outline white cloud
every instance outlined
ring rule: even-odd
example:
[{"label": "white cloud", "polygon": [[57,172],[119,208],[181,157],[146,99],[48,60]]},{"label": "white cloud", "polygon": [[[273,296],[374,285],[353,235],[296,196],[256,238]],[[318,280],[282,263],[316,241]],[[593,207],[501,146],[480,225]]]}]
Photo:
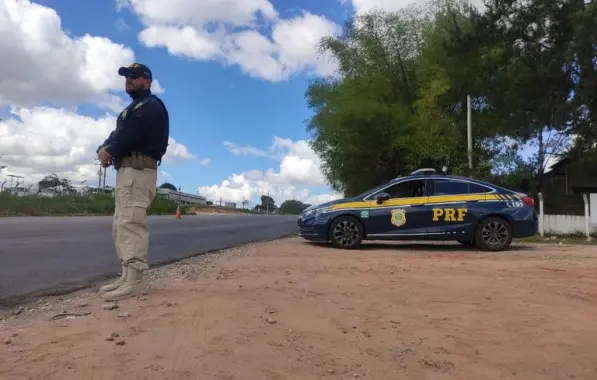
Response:
[{"label": "white cloud", "polygon": [[273,184],[292,184],[316,186],[325,186],[325,180],[320,168],[321,163],[320,159],[305,140],[300,140],[295,142],[289,139],[285,139],[275,136],[273,142],[267,151],[249,145],[241,146],[229,141],[223,143],[230,151],[234,156],[244,156],[267,157],[276,159],[281,161],[279,171],[276,172],[271,169],[266,172],[266,180]]},{"label": "white cloud", "polygon": [[[351,4],[355,10],[355,13],[360,14],[368,12],[376,8],[381,9],[388,11],[395,11],[402,8],[414,2],[411,0],[351,0]],[[340,0],[344,3],[347,2],[344,0]]]},{"label": "white cloud", "polygon": [[[65,109],[46,107],[29,108],[16,108],[11,111],[12,117],[0,122],[0,165],[7,165],[6,174],[25,175],[27,183],[36,182],[46,175],[53,173],[76,182],[87,180],[96,185],[98,166],[94,164],[97,148],[116,126],[116,118],[109,114],[96,118],[83,116]],[[183,145],[171,138],[171,144],[168,148],[167,156],[170,161],[181,160],[204,161],[193,154]],[[111,168],[106,183],[112,183],[113,173]]]},{"label": "white cloud", "polygon": [[222,23],[235,26],[247,26],[256,23],[258,15],[269,20],[274,20],[279,16],[270,1],[266,0],[205,0],[199,1],[191,0],[118,0],[117,7],[121,9],[126,5],[137,13],[143,22],[147,24],[157,23],[162,24],[172,24],[181,25],[186,24],[200,26],[213,22]]},{"label": "white cloud", "polygon": [[219,185],[202,186],[197,189],[199,193],[213,200],[221,199],[240,203],[243,199],[257,201],[262,194],[268,194],[274,198],[278,204],[289,199],[295,199],[312,204],[317,204],[342,197],[338,194],[334,194],[330,192],[326,194],[311,194],[312,188],[318,188],[322,191],[328,191],[323,174],[321,172],[321,161],[305,140],[294,141],[274,136],[273,142],[267,150],[260,149],[250,146],[240,146],[227,140],[224,144],[234,155],[238,156],[242,155],[273,158],[279,162],[279,170],[269,169],[265,171],[252,170],[237,174],[233,174]]},{"label": "white cloud", "polygon": [[109,92],[116,91],[120,93],[124,91],[124,81],[117,73],[118,67],[130,64],[136,60],[133,50],[121,44],[114,43],[109,38],[88,35],[72,38],[62,30],[61,19],[55,10],[26,0],[2,0],[0,4],[0,50],[2,54],[2,62],[0,70],[0,104],[27,107],[40,104],[71,105],[86,103],[98,103],[112,110],[120,100]]},{"label": "white cloud", "polygon": [[192,161],[200,164],[201,165],[207,165],[212,161],[208,158],[200,158],[196,155],[189,152],[187,147],[182,144],[177,142],[174,138],[170,137],[167,151],[162,160],[162,161],[166,162],[179,161]]},{"label": "white cloud", "polygon": [[[333,74],[337,66],[335,61],[318,55],[317,46],[322,37],[340,33],[340,27],[322,16],[306,12],[289,19],[280,19],[272,4],[266,0],[212,0],[206,1],[178,0],[173,3],[169,0],[128,0],[127,5],[147,27],[138,34],[139,41],[149,47],[165,47],[170,54],[200,61],[217,60],[229,65],[236,65],[246,74],[271,81],[281,81],[301,72],[320,75]],[[262,35],[260,26],[271,27],[271,36]]]},{"label": "white cloud", "polygon": [[192,27],[186,27],[150,26],[139,33],[138,38],[145,46],[153,48],[158,47],[166,47],[168,52],[172,55],[177,56],[182,56],[198,60],[209,60],[219,58],[220,51],[220,47],[217,41],[207,32],[197,30]]},{"label": "white cloud", "polygon": [[308,204],[315,205],[324,203],[338,199],[342,198],[343,197],[339,194],[335,193],[330,193],[332,194],[320,194],[309,196],[304,202]]},{"label": "white cloud", "polygon": [[12,111],[13,117],[0,123],[0,150],[2,154],[2,164],[7,166],[7,173],[25,176],[27,183],[38,181],[46,175],[55,173],[62,177],[66,177],[76,182],[83,180],[97,179],[99,166],[94,165],[95,150],[104,140],[113,128],[116,119],[109,115],[95,119],[79,115],[63,109],[43,107],[38,107],[31,109],[16,109]]},{"label": "white cloud", "polygon": [[173,179],[173,178],[170,173],[167,172],[163,170],[162,169],[159,173],[160,178],[161,178],[168,181],[172,181]]},{"label": "white cloud", "polygon": [[121,11],[129,7],[129,0],[115,0],[115,2],[116,10],[120,12]]},{"label": "white cloud", "polygon": [[120,17],[120,18],[117,19],[114,24],[117,30],[122,32],[132,29],[124,19]]},{"label": "white cloud", "polygon": [[224,141],[223,145],[235,156],[246,156],[265,157],[269,157],[269,153],[263,150],[254,147],[249,145],[244,146],[240,146],[235,143],[228,141]]}]

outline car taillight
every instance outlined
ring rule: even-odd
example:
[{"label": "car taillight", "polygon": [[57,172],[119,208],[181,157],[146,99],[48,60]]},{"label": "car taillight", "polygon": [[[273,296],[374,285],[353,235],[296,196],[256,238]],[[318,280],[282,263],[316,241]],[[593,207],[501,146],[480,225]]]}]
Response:
[{"label": "car taillight", "polygon": [[529,196],[526,196],[522,198],[522,200],[525,205],[530,207],[534,207],[534,201],[533,197]]}]

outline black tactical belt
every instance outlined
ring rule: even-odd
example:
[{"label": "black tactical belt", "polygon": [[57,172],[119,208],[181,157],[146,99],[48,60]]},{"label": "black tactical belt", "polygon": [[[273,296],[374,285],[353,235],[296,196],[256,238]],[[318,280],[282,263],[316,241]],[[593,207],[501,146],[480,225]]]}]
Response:
[{"label": "black tactical belt", "polygon": [[146,169],[150,169],[157,170],[158,165],[156,160],[150,157],[137,152],[133,152],[130,156],[126,156],[119,160],[115,161],[114,166],[117,170],[121,167],[131,167],[138,170]]}]

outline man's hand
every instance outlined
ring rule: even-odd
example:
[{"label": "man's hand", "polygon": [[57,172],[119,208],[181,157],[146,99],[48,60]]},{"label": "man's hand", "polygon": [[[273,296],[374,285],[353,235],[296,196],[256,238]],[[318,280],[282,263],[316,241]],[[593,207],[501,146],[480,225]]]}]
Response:
[{"label": "man's hand", "polygon": [[98,152],[98,159],[100,160],[102,167],[106,168],[110,166],[112,163],[112,157],[105,149],[105,147],[102,147]]}]

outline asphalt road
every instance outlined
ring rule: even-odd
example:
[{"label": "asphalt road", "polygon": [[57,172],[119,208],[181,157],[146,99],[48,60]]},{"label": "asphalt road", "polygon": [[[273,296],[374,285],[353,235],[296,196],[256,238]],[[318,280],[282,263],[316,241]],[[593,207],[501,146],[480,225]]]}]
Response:
[{"label": "asphalt road", "polygon": [[[0,305],[10,304],[30,296],[55,295],[89,286],[93,283],[116,275],[120,268],[112,241],[112,217],[0,217]],[[163,264],[206,252],[227,248],[246,243],[277,238],[297,232],[296,216],[234,215],[189,215],[178,221],[172,216],[153,216],[149,218],[150,239],[149,256],[150,265]]]}]

